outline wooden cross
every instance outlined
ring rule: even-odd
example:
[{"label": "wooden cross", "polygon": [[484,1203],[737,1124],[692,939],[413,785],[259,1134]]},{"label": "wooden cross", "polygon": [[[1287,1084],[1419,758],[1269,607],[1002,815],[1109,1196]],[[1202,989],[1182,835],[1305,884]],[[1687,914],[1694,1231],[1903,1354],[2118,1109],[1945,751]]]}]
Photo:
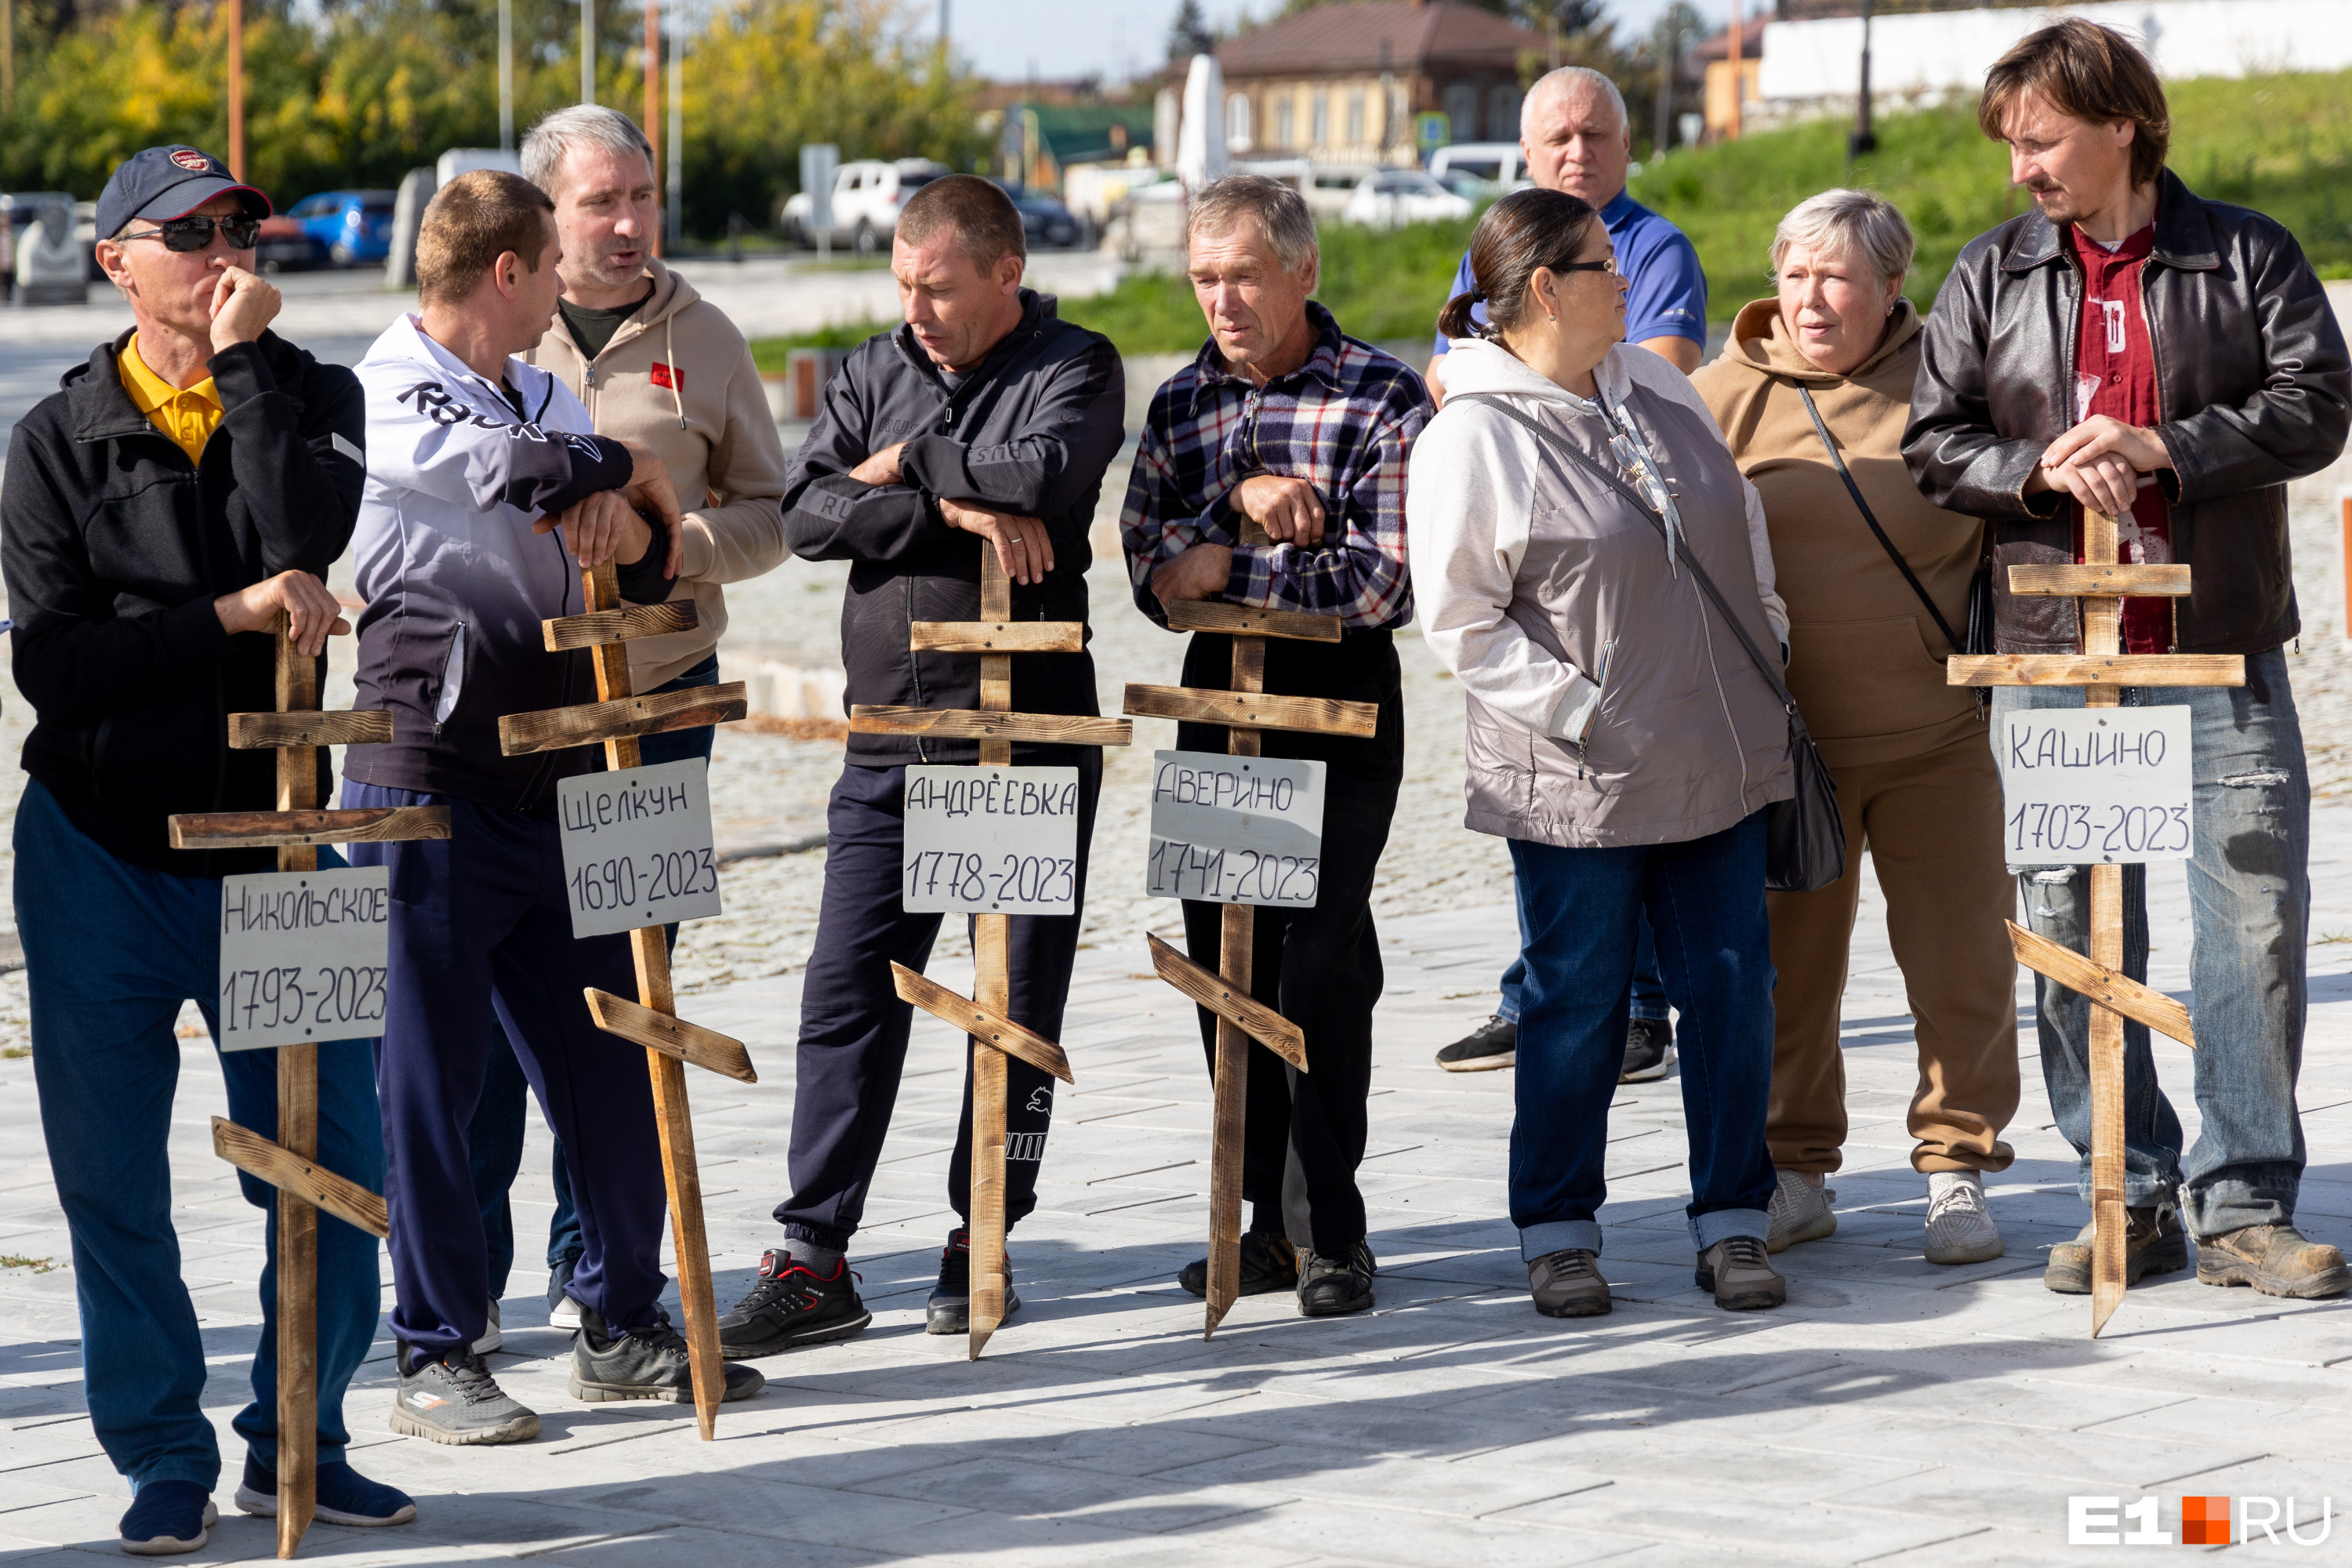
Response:
[{"label": "wooden cross", "polygon": [[[1238,1297],[1243,1139],[1245,1121],[1248,1042],[1254,1037],[1301,1073],[1308,1069],[1298,1026],[1252,1000],[1255,905],[1228,902],[1222,910],[1219,970],[1213,973],[1156,938],[1148,938],[1154,973],[1218,1016],[1213,1079],[1211,1209],[1204,1339],[1212,1335]],[[1225,725],[1229,732],[1229,755],[1260,756],[1262,731],[1271,729],[1370,738],[1378,726],[1377,703],[1265,694],[1265,639],[1270,637],[1324,642],[1340,642],[1344,632],[1339,617],[1248,608],[1212,601],[1179,601],[1163,606],[1171,629],[1228,633],[1233,645],[1230,691],[1132,684],[1126,686],[1123,710],[1128,714]],[[1244,525],[1244,542],[1261,546],[1268,542],[1263,529],[1252,521]]]},{"label": "wooden cross", "polygon": [[[2194,1047],[2188,1010],[2167,995],[2123,975],[2121,864],[2106,863],[2089,867],[2089,953],[2087,958],[2008,921],[2012,948],[2021,964],[2085,996],[2091,1004],[2088,1049],[2092,1102],[2093,1336],[2096,1337],[2123,1300],[2126,1287],[2124,1021],[2129,1017]],[[2120,643],[2120,618],[2124,596],[2188,596],[2190,574],[2186,564],[2118,564],[2117,518],[2084,508],[2083,565],[2019,565],[2009,570],[2012,595],[2078,597],[2083,632],[2082,654],[1957,656],[1948,659],[1948,683],[1962,686],[2079,686],[2087,708],[2116,708],[2123,687],[2221,687],[2244,684],[2242,656],[2123,654]]]},{"label": "wooden cross", "polygon": [[[970,1033],[973,1131],[970,1177],[968,1358],[976,1360],[1002,1320],[1008,1280],[1005,1261],[1005,1152],[1008,1086],[1006,1056],[1017,1056],[1066,1083],[1075,1080],[1061,1047],[1009,1019],[1008,914],[973,915],[975,995],[968,1000],[894,962],[894,987],[898,997]],[[982,622],[915,622],[910,628],[910,650],[981,655],[980,710],[928,710],[882,705],[854,704],[848,728],[863,734],[920,734],[978,740],[979,766],[1011,766],[1013,742],[1124,746],[1131,742],[1131,725],[1120,720],[1011,712],[1013,652],[1083,652],[1085,627],[1081,622],[1015,622],[1011,619],[1011,582],[992,543],[982,542]]]},{"label": "wooden cross", "polygon": [[[315,1514],[317,1407],[317,1212],[321,1208],[380,1239],[390,1234],[385,1198],[318,1164],[318,1047],[314,1041],[277,1046],[278,1107],[275,1142],[222,1116],[211,1120],[215,1153],[277,1189],[278,1433],[276,1471],[279,1559],[292,1558]],[[449,814],[446,806],[324,810],[318,798],[319,747],[387,742],[394,737],[391,716],[382,711],[318,711],[318,659],[298,651],[282,615],[276,628],[276,711],[229,715],[228,744],[235,749],[277,749],[277,811],[179,815],[168,818],[169,842],[182,849],[277,847],[280,872],[316,872],[319,844],[448,837]]]},{"label": "wooden cross", "polygon": [[[640,996],[635,1003],[590,986],[583,991],[593,1021],[601,1030],[646,1047],[654,1094],[698,1430],[702,1440],[712,1440],[725,1384],[695,1146],[683,1065],[689,1062],[748,1083],[757,1079],[741,1042],[676,1018],[666,928],[657,923],[629,931]],[[639,736],[743,719],[749,710],[742,682],[643,696],[633,695],[626,642],[690,629],[698,620],[691,599],[625,606],[619,599],[615,570],[610,562],[581,573],[586,614],[542,622],[544,643],[550,652],[591,648],[600,702],[506,716],[499,721],[502,751],[511,756],[602,742],[608,769],[616,772],[640,765]]]}]

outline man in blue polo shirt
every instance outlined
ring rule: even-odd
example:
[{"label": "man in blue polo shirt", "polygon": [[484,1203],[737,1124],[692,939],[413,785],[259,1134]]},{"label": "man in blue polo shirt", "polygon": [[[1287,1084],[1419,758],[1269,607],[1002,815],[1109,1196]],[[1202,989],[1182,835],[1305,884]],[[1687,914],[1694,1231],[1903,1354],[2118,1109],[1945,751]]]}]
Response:
[{"label": "man in blue polo shirt", "polygon": [[[1618,268],[1631,280],[1626,304],[1625,341],[1660,354],[1686,374],[1699,366],[1706,337],[1706,284],[1694,246],[1673,223],[1633,200],[1624,188],[1631,157],[1630,124],[1621,92],[1608,76],[1583,67],[1562,67],[1537,80],[1523,102],[1521,149],[1534,184],[1577,196],[1597,208],[1615,247]],[[1644,1081],[1663,1077],[1673,1061],[1673,1036],[1652,937],[1645,919],[1637,949],[1628,1041],[1620,1081]],[[1485,1024],[1437,1052],[1438,1065],[1453,1072],[1509,1068],[1515,1061],[1522,963],[1517,957],[1502,977],[1500,1007]],[[1433,395],[1443,402],[1443,363],[1450,344],[1440,335],[1424,378]],[[1466,251],[1448,298],[1475,288]],[[1484,304],[1473,308],[1473,320],[1484,325]]]}]

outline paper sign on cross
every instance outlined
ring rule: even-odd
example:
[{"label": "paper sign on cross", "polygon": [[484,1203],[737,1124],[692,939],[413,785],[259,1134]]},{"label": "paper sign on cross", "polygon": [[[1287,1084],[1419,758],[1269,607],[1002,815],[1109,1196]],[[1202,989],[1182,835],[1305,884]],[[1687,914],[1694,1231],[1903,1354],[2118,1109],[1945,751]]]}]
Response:
[{"label": "paper sign on cross", "polygon": [[[1249,1040],[1255,1038],[1300,1072],[1307,1070],[1302,1034],[1296,1024],[1252,1000],[1255,907],[1229,901],[1222,911],[1219,970],[1213,973],[1155,938],[1149,941],[1155,973],[1216,1016],[1212,1139],[1210,1238],[1203,1338],[1212,1335],[1238,1297],[1243,1139],[1245,1118]],[[1225,725],[1232,755],[1261,755],[1261,731],[1271,729],[1370,738],[1377,731],[1378,704],[1264,693],[1266,637],[1339,643],[1344,633],[1339,617],[1255,609],[1208,601],[1180,601],[1164,606],[1171,628],[1229,634],[1233,648],[1230,691],[1129,684],[1122,707],[1127,714]],[[1254,521],[1244,526],[1244,542],[1264,546],[1267,535]]]},{"label": "paper sign on cross", "polygon": [[[655,1100],[699,1436],[713,1441],[718,1407],[724,1398],[724,1374],[684,1063],[689,1062],[749,1083],[756,1079],[741,1043],[676,1018],[665,924],[658,921],[629,931],[639,991],[636,1003],[592,987],[584,994],[597,1027],[646,1048]],[[502,717],[499,725],[502,749],[509,756],[601,742],[613,773],[640,766],[638,736],[742,719],[749,708],[741,682],[639,697],[632,693],[626,644],[635,638],[690,629],[698,622],[691,601],[673,600],[649,605],[622,605],[614,569],[609,563],[581,573],[586,614],[542,622],[545,645],[551,653],[588,647],[593,654],[600,702]]]},{"label": "paper sign on cross", "polygon": [[[2093,1336],[2098,1335],[2125,1296],[2126,1228],[2124,1185],[2124,1021],[2128,1016],[2193,1047],[2189,1016],[2177,1002],[2123,975],[2121,863],[2089,864],[2089,952],[2086,958],[2008,921],[2013,952],[2024,966],[2086,997],[2091,1005],[2088,1050],[2092,1100]],[[2011,566],[2009,589],[2013,595],[2080,598],[2083,654],[1956,656],[1948,659],[1948,683],[1960,686],[2076,686],[2084,688],[2085,709],[2116,708],[2124,687],[2221,687],[2244,684],[2243,660],[2239,656],[2124,655],[2119,643],[2123,596],[2187,596],[2190,572],[2185,564],[2119,564],[2117,518],[2084,509],[2083,565]]]},{"label": "paper sign on cross", "polygon": [[[1007,1279],[1005,1243],[1007,1055],[1017,1056],[1066,1082],[1074,1080],[1061,1047],[1009,1019],[1008,915],[985,912],[986,903],[975,900],[972,909],[976,995],[969,1000],[894,962],[893,977],[898,997],[969,1033],[971,1051],[972,1133],[970,1184],[968,1358],[976,1360],[1003,1319]],[[1084,651],[1084,623],[1011,620],[1011,581],[991,543],[982,542],[981,622],[916,622],[909,634],[911,650],[981,655],[980,710],[928,710],[862,703],[852,708],[849,728],[856,732],[978,739],[979,767],[1010,767],[1013,742],[1129,745],[1131,724],[1096,717],[1013,713],[1012,710],[1012,653]]]},{"label": "paper sign on cross", "polygon": [[[278,1189],[276,1278],[278,1351],[277,1458],[278,1558],[292,1558],[316,1512],[318,1210],[322,1209],[380,1238],[389,1236],[385,1199],[318,1164],[318,1041],[313,1038],[277,1043],[278,1108],[276,1142],[219,1116],[212,1120],[215,1152],[233,1165]],[[282,616],[276,632],[276,712],[229,716],[229,744],[236,749],[277,749],[277,811],[180,815],[168,818],[169,841],[175,849],[277,847],[280,875],[318,872],[318,844],[448,837],[450,815],[445,806],[342,810],[320,809],[319,747],[388,742],[394,735],[389,713],[316,710],[319,660],[298,651]],[[234,1036],[236,1019],[223,1016],[224,1036]],[[382,994],[380,968],[373,983]]]}]

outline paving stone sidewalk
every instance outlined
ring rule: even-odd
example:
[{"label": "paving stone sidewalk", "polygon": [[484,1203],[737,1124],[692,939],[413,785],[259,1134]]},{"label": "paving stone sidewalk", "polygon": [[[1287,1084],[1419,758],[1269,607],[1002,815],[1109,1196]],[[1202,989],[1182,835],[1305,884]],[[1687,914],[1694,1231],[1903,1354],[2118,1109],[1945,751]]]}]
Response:
[{"label": "paving stone sidewalk", "polygon": [[[536,1125],[516,1205],[524,1257],[505,1302],[504,1384],[544,1414],[542,1439],[509,1449],[447,1449],[389,1434],[390,1342],[381,1340],[349,1402],[357,1463],[419,1498],[419,1521],[384,1533],[315,1527],[303,1556],[369,1563],[545,1562],[614,1565],[947,1563],[1763,1563],[2003,1564],[2064,1561],[2068,1496],[2161,1497],[2168,1531],[2182,1495],[2290,1495],[2308,1533],[2330,1489],[2352,1501],[2352,1311],[2163,1279],[2135,1289],[2101,1342],[2087,1338],[2088,1302],[2042,1289],[2042,1252],[2081,1223],[2066,1151],[2051,1128],[2027,1026],[2017,1163],[1990,1185],[2010,1254],[1992,1264],[1938,1269],[1920,1257],[1925,1182],[1910,1171],[1902,1116],[1915,1076],[1910,1026],[1874,899],[1864,907],[1844,1021],[1853,1126],[1835,1237],[1781,1256],[1792,1287],[1785,1310],[1732,1316],[1692,1288],[1677,1080],[1622,1089],[1613,1106],[1605,1266],[1618,1305],[1605,1320],[1554,1322],[1531,1312],[1503,1198],[1511,1074],[1443,1075],[1429,1057],[1488,996],[1512,928],[1503,904],[1388,922],[1367,1187],[1381,1270],[1377,1311],[1353,1320],[1302,1321],[1286,1297],[1244,1299],[1213,1342],[1171,1275],[1202,1249],[1208,1089],[1192,1019],[1144,970],[1141,933],[1084,952],[1065,1037],[1078,1079],[1059,1107],[1037,1212],[1013,1240],[1024,1313],[971,1364],[960,1340],[926,1337],[919,1310],[950,1215],[942,1198],[961,1071],[958,1037],[923,1019],[856,1265],[877,1321],[860,1340],[766,1362],[767,1392],[725,1410],[709,1446],[680,1407],[580,1406],[563,1394],[567,1336],[547,1328],[533,1245],[549,1214],[546,1132]],[[0,1268],[0,1564],[65,1563],[113,1547],[127,1488],[100,1453],[82,1409],[71,1269]],[[263,1237],[205,1131],[224,1097],[210,1047],[188,1043],[173,1142],[184,1262],[215,1370],[206,1400],[231,1459],[208,1563],[269,1558],[273,1531],[230,1507]],[[784,1190],[799,977],[787,974],[692,997],[691,1016],[747,1039],[763,1077],[751,1089],[698,1074],[693,1087],[717,1268],[729,1298],[779,1234],[767,1212]],[[2352,806],[2319,809],[2313,1021],[2302,1086],[2311,1154],[2301,1212],[2312,1234],[2352,1244]],[[5,1061],[0,1086],[21,1112],[0,1136],[0,1253],[64,1260],[68,1246],[43,1158],[27,1062]],[[2156,874],[2156,981],[2179,992],[2189,952],[2179,876]],[[933,973],[964,985],[969,952],[946,942]],[[2165,1081],[2185,1089],[2189,1053],[2159,1044]],[[2352,1555],[2342,1521],[2311,1562]]]}]

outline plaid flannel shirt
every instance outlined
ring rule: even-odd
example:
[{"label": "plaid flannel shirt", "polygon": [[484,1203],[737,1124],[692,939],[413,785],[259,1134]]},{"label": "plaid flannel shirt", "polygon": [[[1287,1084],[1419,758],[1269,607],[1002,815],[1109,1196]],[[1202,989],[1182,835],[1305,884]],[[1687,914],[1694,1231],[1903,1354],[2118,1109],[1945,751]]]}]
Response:
[{"label": "plaid flannel shirt", "polygon": [[[1423,381],[1403,363],[1343,333],[1328,310],[1310,300],[1306,307],[1318,341],[1305,365],[1260,387],[1226,371],[1213,341],[1153,395],[1119,521],[1137,604],[1154,621],[1165,625],[1164,611],[1149,585],[1154,570],[1196,542],[1232,546],[1231,574],[1223,597],[1241,605],[1338,616],[1349,628],[1383,629],[1406,625],[1413,613],[1405,539],[1405,485],[1409,448],[1433,412]],[[1323,541],[1314,548],[1240,543],[1241,517],[1228,504],[1240,481],[1260,473],[1306,479],[1313,485],[1327,514]]]}]

